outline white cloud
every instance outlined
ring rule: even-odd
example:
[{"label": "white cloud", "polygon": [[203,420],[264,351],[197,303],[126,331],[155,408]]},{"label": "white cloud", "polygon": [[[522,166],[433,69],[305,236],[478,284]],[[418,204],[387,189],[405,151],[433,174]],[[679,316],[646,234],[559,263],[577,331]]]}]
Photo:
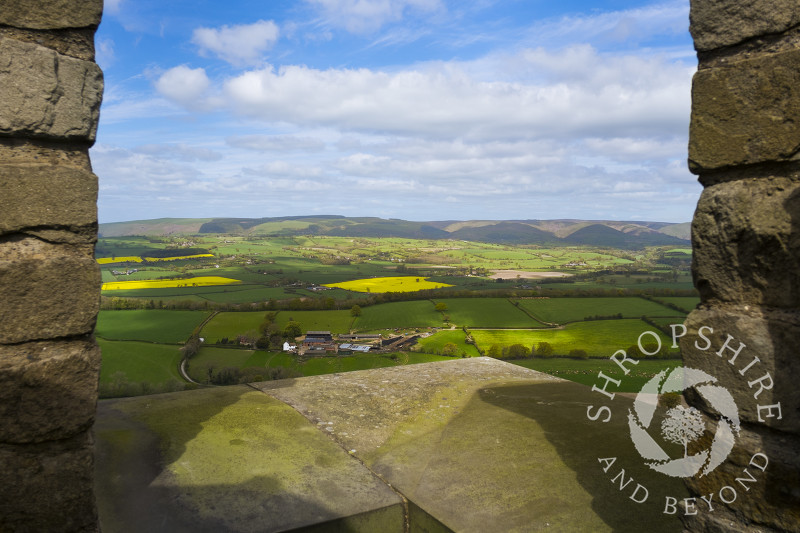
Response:
[{"label": "white cloud", "polygon": [[217,161],[223,158],[222,154],[213,150],[206,148],[189,146],[185,144],[170,144],[150,144],[138,146],[133,151],[137,153],[163,157],[177,160],[185,162],[202,161]]},{"label": "white cloud", "polygon": [[432,137],[483,139],[589,136],[623,137],[644,134],[683,134],[689,117],[691,69],[660,57],[605,56],[586,46],[580,46],[553,53],[541,49],[526,50],[511,61],[521,69],[537,73],[536,79],[525,81],[484,81],[471,74],[472,64],[438,63],[392,73],[367,69],[314,69],[304,66],[269,67],[246,72],[224,83],[224,92],[235,109],[244,116],[272,122],[283,121],[299,125],[332,126],[344,131],[383,132],[394,135],[420,135]]},{"label": "white cloud", "polygon": [[279,36],[279,27],[272,21],[260,20],[252,24],[229,26],[225,25],[219,28],[198,28],[194,30],[191,42],[198,46],[202,54],[210,53],[235,66],[257,65],[263,62],[264,53],[273,47]]},{"label": "white cloud", "polygon": [[[146,205],[159,196],[180,199],[153,216],[257,216],[311,212],[318,207],[307,203],[308,191],[324,191],[326,210],[344,214],[369,213],[418,220],[445,218],[606,218],[688,220],[700,189],[685,164],[692,64],[683,48],[621,50],[648,35],[675,32],[686,17],[685,0],[610,14],[554,19],[528,29],[530,39],[487,31],[488,40],[513,44],[473,60],[396,64],[400,55],[391,56],[389,68],[316,68],[299,64],[269,66],[262,61],[279,37],[295,34],[292,44],[305,43],[309,28],[337,39],[336,26],[365,33],[382,27],[385,31],[359,41],[367,47],[411,42],[432,29],[412,18],[442,8],[439,2],[328,0],[308,0],[320,8],[330,23],[283,25],[272,40],[248,31],[257,25],[199,28],[192,39],[202,52],[248,68],[224,79],[223,68],[181,66],[145,74],[162,97],[109,90],[103,109],[103,123],[146,118],[123,131],[125,149],[100,146],[92,153],[105,197],[124,207],[139,199]],[[359,65],[355,53],[342,61]],[[187,207],[180,206],[206,206],[203,214]],[[353,203],[353,191],[367,192]]]},{"label": "white cloud", "polygon": [[170,187],[182,187],[197,179],[202,173],[191,165],[177,163],[147,154],[133,152],[122,148],[105,145],[96,145],[92,150],[91,154],[94,172],[100,177],[101,190],[108,188],[114,189],[123,186],[130,189],[142,191],[160,191],[168,193]]},{"label": "white cloud", "polygon": [[443,3],[439,0],[306,0],[311,4],[321,9],[324,19],[330,24],[337,27],[341,27],[352,33],[364,34],[378,30],[387,23],[401,20],[408,11],[415,12],[427,15],[443,9]]},{"label": "white cloud", "polygon": [[108,68],[113,64],[115,59],[114,42],[111,38],[99,38],[96,42],[96,51],[95,60],[104,70]]},{"label": "white cloud", "polygon": [[297,151],[316,152],[324,150],[325,144],[322,140],[310,137],[302,137],[286,135],[246,135],[242,136],[234,136],[226,138],[225,142],[230,146],[258,151],[269,152],[280,152]]},{"label": "white cloud", "polygon": [[627,10],[565,16],[558,19],[545,19],[539,21],[529,28],[529,41],[548,46],[560,46],[567,42],[591,42],[608,44],[624,42],[631,44],[648,40],[660,35],[676,35],[687,32],[689,23],[689,2],[682,0],[672,0],[665,2],[648,5]]},{"label": "white cloud", "polygon": [[124,0],[104,0],[104,3],[103,7],[104,13],[114,15],[118,14],[120,10],[121,5]]},{"label": "white cloud", "polygon": [[165,71],[154,84],[158,92],[171,101],[193,108],[202,107],[202,101],[210,85],[210,81],[203,68],[192,69],[185,65],[181,65]]}]

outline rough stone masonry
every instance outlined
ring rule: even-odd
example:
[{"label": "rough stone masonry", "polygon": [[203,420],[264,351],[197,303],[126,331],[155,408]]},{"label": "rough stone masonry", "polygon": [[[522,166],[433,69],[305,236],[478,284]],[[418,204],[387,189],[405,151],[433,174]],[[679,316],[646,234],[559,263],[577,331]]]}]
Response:
[{"label": "rough stone masonry", "polygon": [[[731,505],[686,517],[686,527],[694,531],[800,531],[800,352],[800,86],[800,12],[796,0],[691,0],[691,29],[700,64],[693,80],[689,164],[704,188],[692,224],[694,282],[701,295],[701,305],[689,315],[686,325],[691,333],[681,344],[685,365],[708,371],[733,393],[743,425],[735,450],[716,472],[687,483],[697,497],[708,494],[742,474],[753,454],[760,453],[769,458],[765,482],[747,487]],[[694,340],[699,329],[721,349],[715,352],[700,349]],[[695,394],[689,401],[712,417],[715,410]]]},{"label": "rough stone masonry", "polygon": [[92,173],[88,151],[95,138],[103,87],[102,73],[94,61],[94,34],[101,18],[102,0],[3,0],[0,4],[0,294],[0,490],[0,531],[94,531],[98,529],[93,490],[93,446],[90,432],[95,414],[100,355],[92,335],[98,310],[100,276],[93,255],[97,232],[97,177]]},{"label": "rough stone masonry", "polygon": [[[91,336],[98,308],[99,273],[92,257],[97,228],[96,211],[97,177],[92,173],[87,150],[94,141],[102,92],[102,74],[94,62],[94,34],[102,12],[102,0],[3,0],[0,6],[0,334],[0,531],[96,531],[97,523],[93,493],[91,428],[94,417],[100,354]],[[780,405],[780,415],[760,419],[749,381],[737,377],[745,367],[730,364],[735,345],[723,358],[695,348],[688,334],[682,346],[686,365],[704,369],[728,383],[741,409],[743,428],[738,449],[719,470],[722,477],[741,470],[756,451],[770,457],[765,481],[724,509],[687,517],[687,528],[700,531],[798,530],[800,522],[800,386],[800,309],[800,13],[795,0],[692,0],[691,25],[700,65],[694,80],[689,162],[705,188],[693,221],[694,275],[703,303],[686,322],[693,332],[704,326],[714,329],[716,346],[734,337],[759,359],[758,369],[770,379],[759,381],[758,405]],[[720,480],[710,476],[690,483],[690,489],[700,496]],[[691,400],[713,417],[713,410],[697,396]]]}]

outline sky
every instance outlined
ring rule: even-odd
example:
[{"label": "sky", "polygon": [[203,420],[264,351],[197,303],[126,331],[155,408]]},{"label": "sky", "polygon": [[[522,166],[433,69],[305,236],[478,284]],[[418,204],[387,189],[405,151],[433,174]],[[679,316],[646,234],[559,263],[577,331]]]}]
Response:
[{"label": "sky", "polygon": [[108,0],[96,37],[97,59],[105,74],[105,91],[96,143],[90,153],[100,182],[99,215],[100,223],[170,217],[267,217],[326,214],[396,218],[419,221],[560,219],[690,221],[702,187],[686,166],[691,82],[697,63],[688,29],[689,1],[477,0]]}]

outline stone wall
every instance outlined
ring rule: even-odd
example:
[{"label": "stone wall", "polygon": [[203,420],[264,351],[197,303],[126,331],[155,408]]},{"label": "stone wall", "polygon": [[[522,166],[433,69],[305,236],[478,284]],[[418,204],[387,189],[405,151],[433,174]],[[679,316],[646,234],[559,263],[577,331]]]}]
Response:
[{"label": "stone wall", "polygon": [[102,73],[94,61],[94,34],[102,13],[102,0],[3,0],[0,9],[0,234],[0,472],[0,531],[96,531],[97,523],[93,489],[93,445],[90,431],[94,420],[100,355],[92,335],[98,309],[100,275],[93,254],[97,231],[97,177],[92,173],[88,151],[95,138],[103,87]]},{"label": "stone wall", "polygon": [[[800,110],[800,13],[794,0],[691,0],[691,29],[700,64],[693,83],[689,155],[690,169],[698,175],[704,189],[693,220],[694,278],[703,303],[686,320],[690,334],[682,339],[685,366],[706,370],[731,392],[743,423],[734,449],[725,463],[711,474],[688,482],[690,490],[699,496],[715,493],[728,484],[739,491],[735,502],[687,517],[687,527],[699,531],[800,531],[800,371]],[[689,401],[713,417],[716,410],[695,393]],[[749,464],[754,454],[763,453],[770,463],[763,472]],[[746,468],[759,481],[738,483]],[[711,348],[698,336],[698,332],[710,339]]]}]

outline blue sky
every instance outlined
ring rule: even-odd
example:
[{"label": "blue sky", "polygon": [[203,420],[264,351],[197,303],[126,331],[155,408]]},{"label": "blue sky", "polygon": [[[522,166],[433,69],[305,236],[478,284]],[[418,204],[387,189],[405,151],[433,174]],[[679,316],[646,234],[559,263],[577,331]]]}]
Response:
[{"label": "blue sky", "polygon": [[106,0],[105,16],[96,36],[97,60],[105,72],[106,88],[92,161],[100,181],[99,218],[103,222],[169,217],[257,217],[322,214],[387,217],[420,220],[581,218],[586,219],[690,221],[701,188],[686,167],[691,77],[697,64],[688,30],[688,0],[654,2],[623,0],[592,2],[573,0],[225,0]]}]

